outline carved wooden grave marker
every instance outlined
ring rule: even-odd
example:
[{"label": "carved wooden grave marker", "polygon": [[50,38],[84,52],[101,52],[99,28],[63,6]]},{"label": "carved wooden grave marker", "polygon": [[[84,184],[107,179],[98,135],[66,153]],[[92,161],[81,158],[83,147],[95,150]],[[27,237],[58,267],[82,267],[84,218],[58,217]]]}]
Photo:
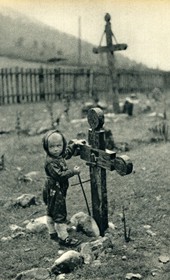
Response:
[{"label": "carved wooden grave marker", "polygon": [[[104,32],[106,35],[106,42],[107,46],[100,46],[97,48],[93,48],[93,52],[97,54],[100,53],[107,53],[108,67],[112,83],[113,97],[113,108],[115,113],[119,113],[120,112],[119,103],[118,89],[117,82],[117,75],[115,65],[114,51],[126,50],[127,48],[127,44],[118,44],[116,39],[112,31],[111,26],[111,22],[110,24],[111,17],[109,13],[106,13],[105,18],[106,23]],[[113,38],[114,38],[116,42],[116,44],[113,44],[112,39]]]},{"label": "carved wooden grave marker", "polygon": [[98,224],[101,236],[104,236],[104,232],[108,227],[108,204],[107,199],[106,176],[106,169],[111,171],[116,170],[121,176],[127,175],[131,173],[133,168],[132,162],[130,160],[126,155],[117,157],[116,152],[105,149],[105,132],[103,128],[104,120],[104,114],[102,110],[98,108],[93,108],[88,111],[88,122],[90,126],[88,137],[88,144],[79,144],[79,152],[80,158],[86,161],[86,163],[89,167],[90,172],[91,190],[92,206],[92,210],[93,216],[97,224]]}]

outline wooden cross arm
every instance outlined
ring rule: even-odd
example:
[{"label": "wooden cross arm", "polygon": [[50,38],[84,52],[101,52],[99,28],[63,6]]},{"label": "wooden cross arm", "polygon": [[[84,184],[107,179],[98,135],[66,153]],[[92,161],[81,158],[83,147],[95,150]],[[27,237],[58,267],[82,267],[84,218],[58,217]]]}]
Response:
[{"label": "wooden cross arm", "polygon": [[116,170],[116,171],[119,175],[123,176],[127,175],[131,173],[133,169],[133,165],[129,157],[125,155],[117,156],[115,151],[108,150],[108,149],[104,150],[96,149],[87,144],[85,140],[83,139],[81,140],[73,139],[68,143],[74,143],[78,146],[77,147],[75,151],[74,156],[80,156],[81,159],[85,160],[87,165],[100,167],[111,171]]},{"label": "wooden cross arm", "polygon": [[133,169],[133,165],[132,162],[129,157],[125,155],[121,155],[121,156],[116,157],[114,161],[114,166],[116,171],[119,175],[124,176],[129,174],[132,173]]},{"label": "wooden cross arm", "polygon": [[115,170],[115,169],[112,163],[116,157],[116,152],[108,150],[105,150],[105,151],[93,148],[91,146],[87,145],[80,145],[79,148],[80,154],[80,158],[84,160],[85,160],[87,165],[96,166],[106,169],[111,170],[109,171]]},{"label": "wooden cross arm", "polygon": [[127,44],[117,44],[109,46],[105,46],[101,47],[103,46],[96,48],[94,47],[93,49],[93,53],[97,54],[100,53],[114,52],[115,51],[126,50],[127,48]]},{"label": "wooden cross arm", "polygon": [[[111,171],[116,170],[116,171],[119,175],[123,176],[127,175],[131,173],[133,169],[133,165],[129,157],[125,155],[120,156],[116,156],[116,152],[115,151],[107,150],[102,150],[93,148],[89,145],[85,144],[82,144],[81,140],[78,141],[80,141],[78,145],[77,146],[77,151],[75,155],[79,155],[81,159],[85,160],[87,165],[100,167]],[[74,141],[76,140],[71,140]]]}]

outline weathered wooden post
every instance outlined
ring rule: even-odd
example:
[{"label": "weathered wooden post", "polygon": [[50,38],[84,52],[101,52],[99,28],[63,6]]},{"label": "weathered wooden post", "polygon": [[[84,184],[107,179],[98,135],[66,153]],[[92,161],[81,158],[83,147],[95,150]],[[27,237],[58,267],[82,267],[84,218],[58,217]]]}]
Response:
[{"label": "weathered wooden post", "polygon": [[78,147],[80,158],[86,161],[86,165],[89,166],[91,186],[92,210],[93,216],[97,224],[98,224],[101,236],[104,236],[105,231],[108,227],[108,204],[107,199],[106,176],[106,169],[111,170],[109,171],[116,170],[121,176],[127,175],[131,173],[133,168],[132,162],[130,160],[126,155],[117,157],[116,152],[105,149],[105,135],[103,127],[104,121],[104,114],[102,110],[98,108],[93,108],[88,111],[88,122],[90,126],[88,137],[88,144],[82,144],[80,143]]},{"label": "weathered wooden post", "polygon": [[[115,62],[114,52],[116,51],[123,50],[127,49],[127,44],[118,44],[114,35],[111,28],[111,22],[110,24],[111,17],[109,13],[106,13],[105,18],[106,23],[104,32],[106,35],[106,42],[107,46],[102,47],[102,46],[97,47],[99,48],[93,48],[93,52],[97,54],[100,53],[107,53],[108,67],[111,80],[112,84],[113,98],[113,107],[114,113],[120,113],[119,98],[117,75],[116,71]],[[112,37],[114,37],[116,44],[113,44],[112,41]]]}]

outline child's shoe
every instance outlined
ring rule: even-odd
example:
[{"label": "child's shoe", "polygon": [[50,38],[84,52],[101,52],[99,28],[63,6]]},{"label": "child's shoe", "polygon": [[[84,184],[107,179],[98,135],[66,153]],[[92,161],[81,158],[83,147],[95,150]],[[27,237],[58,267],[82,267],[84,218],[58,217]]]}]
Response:
[{"label": "child's shoe", "polygon": [[72,238],[68,237],[64,240],[60,239],[59,242],[59,244],[67,247],[74,247],[80,244],[82,242],[77,239]]},{"label": "child's shoe", "polygon": [[53,233],[51,234],[50,235],[50,239],[56,242],[58,242],[58,234],[57,233]]}]

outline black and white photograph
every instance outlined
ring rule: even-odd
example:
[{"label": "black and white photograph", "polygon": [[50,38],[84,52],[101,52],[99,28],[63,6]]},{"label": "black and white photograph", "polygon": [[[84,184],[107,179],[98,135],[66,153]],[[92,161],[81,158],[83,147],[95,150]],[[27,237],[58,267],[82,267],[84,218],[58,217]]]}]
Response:
[{"label": "black and white photograph", "polygon": [[170,127],[170,0],[10,0],[0,0],[0,280],[136,280],[170,280]]}]

